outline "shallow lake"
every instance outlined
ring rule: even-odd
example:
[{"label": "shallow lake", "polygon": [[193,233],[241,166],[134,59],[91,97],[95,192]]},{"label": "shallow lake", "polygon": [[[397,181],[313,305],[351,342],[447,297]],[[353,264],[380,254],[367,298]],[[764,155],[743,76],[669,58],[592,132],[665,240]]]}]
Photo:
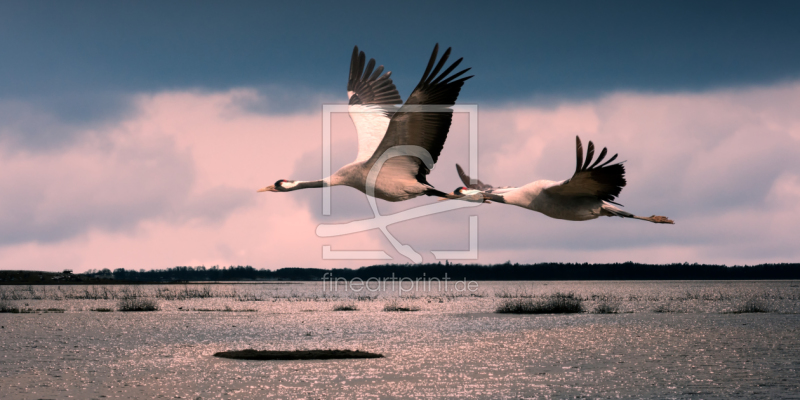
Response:
[{"label": "shallow lake", "polygon": [[[462,398],[796,398],[800,387],[800,284],[795,281],[746,281],[706,282],[694,281],[604,282],[483,282],[445,289],[437,284],[383,288],[323,287],[322,282],[106,286],[0,286],[0,301],[22,313],[0,313],[0,398],[50,398],[404,398],[427,397]],[[245,361],[214,358],[214,352],[248,348],[263,350],[326,349],[357,349],[386,355],[380,359],[320,361]],[[583,313],[523,315],[493,313],[500,306],[510,301],[540,301],[558,292],[580,300]],[[157,305],[158,312],[117,312],[122,299],[145,299]],[[594,313],[602,305],[616,314]],[[394,308],[418,310],[411,312],[388,312]],[[333,311],[349,307],[356,311]]]}]

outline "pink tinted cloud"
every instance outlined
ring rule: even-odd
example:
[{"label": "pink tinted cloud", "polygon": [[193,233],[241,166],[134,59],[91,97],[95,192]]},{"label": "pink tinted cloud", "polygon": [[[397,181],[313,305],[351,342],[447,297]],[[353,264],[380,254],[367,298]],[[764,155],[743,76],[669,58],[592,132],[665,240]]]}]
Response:
[{"label": "pink tinted cloud", "polygon": [[[333,188],[333,216],[321,216],[321,192],[258,193],[254,191],[279,179],[319,179],[320,173],[322,114],[262,115],[240,105],[263,95],[249,89],[216,93],[170,92],[139,96],[138,113],[100,130],[84,132],[73,144],[50,150],[21,149],[0,139],[0,170],[13,172],[0,174],[0,266],[5,269],[165,268],[177,265],[252,265],[257,268],[304,267],[359,267],[372,261],[322,261],[322,245],[338,250],[384,250],[401,263],[406,262],[377,230],[336,238],[317,238],[316,225],[372,216],[363,194],[348,188]],[[800,225],[800,118],[790,104],[800,104],[800,84],[786,84],[773,87],[665,95],[618,93],[596,100],[542,107],[527,106],[479,111],[479,177],[486,183],[517,186],[538,179],[568,179],[575,165],[574,136],[607,148],[626,162],[628,184],[618,200],[639,215],[664,214],[676,220],[676,226],[661,226],[638,221],[605,218],[581,223],[555,220],[524,209],[494,204],[404,222],[389,227],[395,236],[434,262],[429,250],[465,250],[468,246],[468,216],[479,215],[479,259],[466,262],[615,262],[713,262],[735,264],[797,260],[800,255],[793,242]],[[453,169],[456,161],[467,167],[467,117],[457,115],[448,142],[429,181],[446,192],[461,185]],[[334,170],[355,156],[355,132],[345,114],[334,116]],[[436,201],[423,198],[399,204],[380,203],[381,212],[389,213]]]},{"label": "pink tinted cloud", "polygon": [[[236,107],[242,100],[259,96],[253,91],[237,90],[223,93],[170,92],[138,97],[139,113],[100,132],[83,132],[75,143],[52,150],[19,149],[8,141],[0,143],[0,169],[14,173],[0,175],[0,238],[0,265],[6,269],[164,268],[178,265],[253,264],[256,259],[262,267],[310,264],[319,260],[322,249],[316,238],[311,214],[291,196],[268,196],[255,190],[282,178],[291,178],[298,157],[305,153],[320,153],[321,116],[307,114],[280,116],[255,114]],[[358,235],[338,241],[358,245],[378,244],[366,235]]]},{"label": "pink tinted cloud", "polygon": [[[574,168],[574,136],[579,134],[585,143],[591,140],[626,160],[628,185],[619,198],[628,211],[641,215],[661,214],[676,219],[676,226],[661,226],[626,220],[605,218],[581,223],[553,220],[526,210],[491,205],[478,210],[481,220],[482,261],[607,261],[752,263],[796,260],[800,252],[793,243],[799,224],[796,177],[800,176],[800,141],[797,134],[799,117],[789,105],[800,102],[800,84],[694,94],[649,95],[622,92],[594,101],[575,104],[566,103],[550,108],[521,108],[481,113],[481,143],[494,142],[481,148],[480,179],[496,185],[519,185],[538,179],[566,180]],[[437,225],[448,227],[430,234],[440,238],[451,225],[442,217]]]}]

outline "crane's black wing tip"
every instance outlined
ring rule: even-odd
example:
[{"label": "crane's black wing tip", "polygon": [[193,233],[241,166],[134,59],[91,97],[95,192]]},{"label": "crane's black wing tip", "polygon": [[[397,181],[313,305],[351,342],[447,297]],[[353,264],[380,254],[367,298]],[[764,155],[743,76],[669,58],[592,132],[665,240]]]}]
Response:
[{"label": "crane's black wing tip", "polygon": [[390,77],[392,71],[383,72],[385,66],[381,65],[376,68],[376,61],[372,57],[367,64],[365,53],[358,51],[358,46],[355,46],[351,61],[347,88],[348,92],[352,92],[349,103],[350,105],[359,104],[394,105],[402,104],[402,99]]}]

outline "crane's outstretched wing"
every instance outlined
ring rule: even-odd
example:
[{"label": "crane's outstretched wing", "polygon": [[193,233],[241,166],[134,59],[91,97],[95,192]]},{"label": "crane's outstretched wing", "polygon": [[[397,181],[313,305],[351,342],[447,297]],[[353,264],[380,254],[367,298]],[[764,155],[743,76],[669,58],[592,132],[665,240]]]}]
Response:
[{"label": "crane's outstretched wing", "polygon": [[583,149],[580,139],[576,135],[576,149],[577,157],[576,170],[573,176],[569,179],[561,182],[545,189],[548,193],[564,196],[594,196],[604,201],[613,202],[626,184],[624,167],[621,163],[609,164],[617,158],[616,154],[600,165],[608,151],[604,147],[595,162],[591,164],[594,153],[594,144],[589,141],[585,162],[583,156]]},{"label": "crane's outstretched wing", "polygon": [[486,184],[479,180],[477,180],[475,184],[471,183],[471,178],[467,175],[459,164],[456,164],[457,171],[460,178],[464,185],[468,188],[479,190],[486,193],[501,194],[517,188],[509,186],[495,188],[492,185]]},{"label": "crane's outstretched wing", "polygon": [[390,78],[391,71],[381,75],[384,69],[382,65],[373,71],[375,64],[375,60],[371,58],[365,68],[365,53],[359,51],[356,45],[352,55],[347,89],[349,100],[349,114],[356,127],[358,138],[358,153],[355,161],[365,161],[371,157],[383,138],[389,125],[392,116],[402,102],[398,91]]},{"label": "crane's outstretched wing", "polygon": [[[447,49],[437,64],[438,43],[434,49],[426,69],[420,81],[403,106],[392,117],[385,136],[369,161],[370,167],[387,149],[400,145],[414,145],[422,147],[430,153],[434,162],[437,161],[446,139],[452,120],[452,106],[455,102],[465,81],[473,76],[457,79],[470,69],[468,68],[451,75],[449,74],[461,63],[462,59],[458,59],[440,74],[442,68],[450,55],[451,49]],[[425,176],[430,172],[421,160],[417,159],[418,171],[411,171],[418,181],[427,184]]]},{"label": "crane's outstretched wing", "polygon": [[493,186],[484,183],[479,180],[476,180],[476,183],[471,183],[471,178],[467,175],[459,164],[456,165],[457,172],[459,176],[465,187],[478,190],[484,191],[488,190],[493,189]]}]

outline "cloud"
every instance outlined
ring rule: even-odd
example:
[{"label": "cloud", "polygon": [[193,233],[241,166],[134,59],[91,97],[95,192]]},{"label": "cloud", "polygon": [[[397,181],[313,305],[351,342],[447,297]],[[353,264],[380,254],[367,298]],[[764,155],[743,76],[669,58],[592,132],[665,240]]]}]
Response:
[{"label": "cloud", "polygon": [[[0,142],[0,170],[6,171],[0,178],[0,243],[4,245],[25,242],[45,242],[58,241],[85,234],[94,229],[108,232],[129,231],[149,220],[165,220],[177,223],[195,219],[211,222],[223,221],[234,209],[255,204],[252,191],[230,185],[231,180],[217,173],[236,161],[236,154],[224,154],[225,150],[235,135],[206,122],[198,113],[204,112],[202,99],[214,106],[225,104],[224,95],[212,96],[164,94],[137,97],[138,113],[111,126],[79,131],[73,143],[53,148],[19,147],[15,141],[8,139]],[[218,107],[205,120],[230,119],[223,107]],[[13,130],[18,124],[5,125],[5,130]],[[230,99],[240,96],[239,92],[229,94]]]},{"label": "cloud", "polygon": [[[663,226],[609,217],[583,223],[557,220],[513,206],[491,205],[448,213],[393,226],[390,230],[403,242],[419,250],[466,249],[467,215],[479,215],[481,262],[595,261],[694,262],[748,263],[790,261],[800,255],[789,238],[796,237],[799,221],[796,176],[800,175],[798,119],[795,111],[785,105],[800,102],[800,84],[792,84],[773,87],[661,95],[620,92],[594,101],[561,104],[553,107],[521,107],[480,111],[480,180],[496,185],[521,185],[538,179],[565,180],[574,170],[574,136],[619,154],[626,164],[628,184],[619,198],[629,211],[639,215],[666,215],[677,221],[676,226]],[[453,181],[455,161],[466,165],[466,151],[442,159],[431,177],[432,182]],[[457,123],[445,149],[464,148],[465,135],[459,135]]]},{"label": "cloud", "polygon": [[[252,90],[233,90],[224,92],[170,92],[138,95],[131,99],[137,110],[112,124],[78,129],[71,141],[54,148],[23,146],[9,138],[19,126],[15,123],[1,126],[9,134],[0,141],[0,214],[0,264],[4,268],[72,269],[105,268],[164,268],[176,265],[219,264],[271,264],[304,266],[319,260],[321,251],[311,214],[298,206],[297,196],[279,194],[268,196],[255,190],[280,178],[293,176],[298,156],[320,152],[320,116],[305,113],[289,115],[260,114],[240,105],[262,95]],[[333,242],[368,245],[377,241],[364,234]],[[307,245],[316,240],[315,251],[309,251]],[[68,124],[53,123],[56,129]],[[307,197],[314,193],[295,193]]]},{"label": "cloud", "polygon": [[323,93],[301,85],[295,85],[291,86],[274,84],[268,84],[247,91],[248,95],[238,96],[231,102],[231,107],[250,113],[277,115],[309,113],[316,113],[320,111],[322,104],[330,104],[340,100],[335,94]]},{"label": "cloud", "polygon": [[[130,98],[131,110],[101,124],[76,125],[54,117],[43,127],[72,131],[72,137],[56,146],[21,145],[17,139],[26,135],[24,123],[0,121],[0,264],[3,268],[44,269],[135,268],[165,268],[177,265],[252,265],[258,268],[303,267],[358,267],[372,261],[322,261],[322,245],[338,250],[384,250],[401,263],[407,262],[377,230],[333,238],[316,237],[316,225],[372,217],[365,195],[349,188],[333,188],[332,216],[321,216],[321,191],[311,190],[288,193],[255,193],[257,189],[280,179],[317,179],[321,177],[321,111],[277,114],[268,90],[237,89],[221,92],[178,91],[142,94]],[[521,185],[537,179],[566,180],[574,170],[574,136],[607,148],[625,161],[628,183],[618,200],[637,215],[665,214],[677,222],[672,227],[610,217],[581,223],[555,220],[525,209],[499,204],[485,205],[399,223],[388,228],[400,242],[411,245],[432,262],[431,250],[467,250],[469,215],[479,215],[479,262],[612,262],[616,261],[753,263],[796,260],[800,253],[793,242],[800,220],[800,117],[791,105],[800,103],[800,83],[698,93],[655,94],[620,92],[592,101],[568,102],[548,106],[526,105],[479,111],[479,179],[495,185]],[[447,144],[428,181],[447,192],[460,185],[453,164],[468,166],[468,118],[457,114]],[[333,169],[355,158],[355,132],[346,114],[333,117]],[[380,212],[387,214],[434,202],[430,197],[395,204],[379,201]],[[14,107],[0,102],[0,115],[14,114]]]},{"label": "cloud", "polygon": [[165,138],[136,138],[120,133],[113,133],[108,136],[91,135],[75,145],[55,151],[27,152],[20,151],[12,153],[6,150],[0,161],[0,169],[11,172],[0,176],[0,242],[4,244],[32,241],[55,241],[81,234],[94,227],[111,231],[128,229],[143,219],[160,217],[169,213],[183,202],[194,178],[194,171],[188,154],[176,151],[173,144]]},{"label": "cloud", "polygon": [[0,141],[8,148],[23,150],[57,149],[74,145],[86,135],[96,131],[112,129],[113,124],[136,113],[136,102],[129,95],[109,92],[92,92],[90,93],[51,94],[46,96],[0,97]]},{"label": "cloud", "polygon": [[[615,254],[616,261],[677,262],[690,261],[740,263],[794,260],[799,254],[788,238],[796,236],[799,223],[796,178],[800,172],[800,140],[797,113],[785,105],[800,102],[800,85],[792,84],[777,87],[663,95],[619,93],[592,102],[568,103],[549,109],[522,107],[500,111],[491,110],[481,114],[481,141],[494,144],[481,147],[480,179],[496,185],[519,185],[538,179],[568,179],[574,168],[574,136],[579,135],[585,143],[590,140],[626,161],[628,185],[619,198],[628,211],[641,215],[667,215],[676,221],[676,226],[661,226],[628,220],[605,218],[588,222],[571,222],[554,220],[523,209],[492,205],[479,209],[484,257],[488,260],[503,261],[511,254],[523,254],[516,259],[532,262],[549,260],[570,261],[575,257],[592,259],[591,254]],[[681,248],[673,253],[645,249]],[[566,256],[570,253],[589,256]]]}]

